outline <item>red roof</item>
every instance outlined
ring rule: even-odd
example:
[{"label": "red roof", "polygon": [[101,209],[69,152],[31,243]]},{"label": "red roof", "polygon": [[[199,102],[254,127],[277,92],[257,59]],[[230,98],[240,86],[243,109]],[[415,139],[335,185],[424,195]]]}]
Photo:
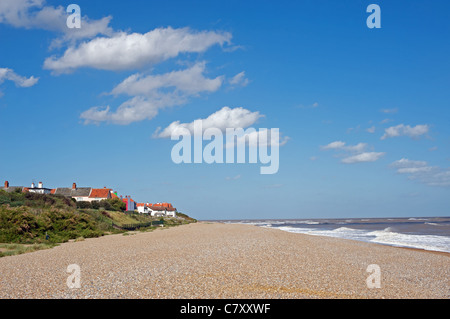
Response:
[{"label": "red roof", "polygon": [[89,198],[103,198],[107,199],[110,194],[111,189],[104,188],[102,189],[92,189],[91,193],[90,194]]}]

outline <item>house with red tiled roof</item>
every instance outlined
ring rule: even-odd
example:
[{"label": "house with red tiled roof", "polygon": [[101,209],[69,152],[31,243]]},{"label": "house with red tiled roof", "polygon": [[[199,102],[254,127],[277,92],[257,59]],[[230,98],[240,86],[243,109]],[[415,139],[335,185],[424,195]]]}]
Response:
[{"label": "house with red tiled roof", "polygon": [[172,217],[176,217],[176,208],[173,207],[172,204],[168,203],[158,203],[154,204],[148,203],[137,203],[137,209],[139,213],[144,214],[151,214],[151,216],[158,217],[162,217],[167,216]]},{"label": "house with red tiled roof", "polygon": [[114,194],[113,190],[105,187],[99,189],[88,187],[79,187],[74,182],[71,188],[63,188],[59,187],[51,190],[52,194],[60,195],[68,197],[73,198],[77,201],[89,201],[87,202],[106,200],[104,199],[118,198],[117,194]]},{"label": "house with red tiled roof", "polygon": [[160,203],[158,203],[151,206],[149,206],[149,209],[151,216],[160,217],[158,216],[165,217],[163,216],[172,217],[176,217],[176,213],[177,211],[170,203],[170,207],[166,202],[164,206]]},{"label": "house with red tiled roof", "polygon": [[101,189],[91,189],[91,191],[89,197],[89,201],[97,201],[104,200],[112,198],[111,193],[112,193],[112,189],[109,189],[105,187]]}]

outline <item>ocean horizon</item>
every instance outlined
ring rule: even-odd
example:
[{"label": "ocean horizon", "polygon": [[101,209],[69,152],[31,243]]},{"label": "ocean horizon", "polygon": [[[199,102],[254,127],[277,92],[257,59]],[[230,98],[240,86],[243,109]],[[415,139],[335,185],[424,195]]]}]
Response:
[{"label": "ocean horizon", "polygon": [[215,220],[216,222],[246,224],[262,227],[276,229],[293,233],[298,233],[316,236],[323,236],[347,239],[399,247],[422,249],[432,251],[450,252],[450,217],[403,217],[399,218],[332,218],[310,219],[251,219],[229,220]]}]

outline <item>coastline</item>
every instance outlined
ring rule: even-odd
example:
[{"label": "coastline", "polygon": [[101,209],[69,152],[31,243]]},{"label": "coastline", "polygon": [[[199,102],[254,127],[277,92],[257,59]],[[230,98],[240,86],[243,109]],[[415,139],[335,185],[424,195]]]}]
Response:
[{"label": "coastline", "polygon": [[[312,298],[450,298],[449,271],[450,254],[424,250],[389,246],[344,239],[291,233],[249,225],[205,222],[148,232],[136,233],[128,236],[112,235],[63,244],[54,248],[20,255],[0,258],[0,267],[2,274],[0,281],[0,299],[14,298],[88,298],[92,299],[115,298],[147,298],[204,299],[229,298],[233,299]],[[81,289],[71,289],[67,287],[67,267],[71,264],[78,264],[81,270]],[[370,273],[365,270],[372,264],[378,264],[381,270],[381,288],[368,288],[366,281]]]}]

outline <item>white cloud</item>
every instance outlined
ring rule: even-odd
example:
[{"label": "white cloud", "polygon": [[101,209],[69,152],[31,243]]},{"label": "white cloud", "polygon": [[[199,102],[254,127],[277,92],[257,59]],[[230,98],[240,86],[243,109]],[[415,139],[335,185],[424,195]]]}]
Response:
[{"label": "white cloud", "polygon": [[[218,111],[210,115],[206,119],[202,119],[202,126],[204,130],[211,128],[217,128],[224,132],[225,132],[226,128],[246,128],[256,123],[259,118],[264,117],[258,111],[252,112],[241,107],[235,108],[231,108],[226,106]],[[160,132],[161,128],[160,128],[155,132],[154,137],[161,138],[170,138],[173,133],[179,133],[187,129],[192,135],[194,131],[194,121],[189,123],[180,123],[180,121],[174,121],[170,125]]]},{"label": "white cloud", "polygon": [[450,168],[445,169],[435,166],[431,166],[425,161],[415,161],[402,158],[402,159],[392,163],[389,167],[396,169],[398,174],[404,174],[408,175],[408,178],[412,180],[416,180],[427,185],[432,186],[437,186],[446,187],[450,186]]},{"label": "white cloud", "polygon": [[160,109],[176,105],[183,103],[177,97],[169,95],[164,95],[159,99],[151,99],[141,96],[136,96],[125,102],[120,105],[115,112],[110,112],[110,106],[102,107],[93,107],[83,112],[79,117],[84,120],[84,124],[90,124],[94,123],[97,124],[101,122],[109,122],[114,124],[125,125],[135,122],[147,119],[149,120],[155,117]]},{"label": "white cloud", "polygon": [[213,45],[229,43],[231,39],[231,34],[226,32],[202,31],[198,33],[187,28],[174,29],[168,26],[167,28],[158,28],[144,34],[119,32],[110,37],[99,37],[83,43],[76,47],[72,46],[67,49],[63,56],[58,58],[54,56],[46,59],[44,63],[44,68],[49,69],[57,73],[69,72],[82,67],[87,67],[105,70],[126,70],[139,68],[144,66],[158,63],[177,56],[180,54],[192,52],[197,53],[203,52]]},{"label": "white cloud", "polygon": [[376,161],[386,154],[383,152],[366,152],[355,155],[342,159],[341,163],[351,164],[355,163],[368,162],[372,162]]},{"label": "white cloud", "polygon": [[414,127],[412,127],[408,125],[401,124],[399,125],[390,127],[385,129],[385,134],[381,137],[381,141],[382,140],[389,138],[403,136],[408,136],[412,138],[416,138],[429,132],[429,125],[417,125]]},{"label": "white cloud", "polygon": [[236,137],[236,143],[234,141],[225,143],[225,148],[233,148],[237,145],[248,145],[249,147],[268,146],[266,147],[272,146],[276,146],[280,147],[286,144],[290,138],[287,136],[280,138],[280,135],[272,135],[269,129],[267,131],[261,130],[256,130],[248,132],[245,131],[241,136]]},{"label": "white cloud", "polygon": [[387,119],[383,119],[381,122],[380,120],[380,124],[385,124],[393,121],[393,119],[385,118]]},{"label": "white cloud", "polygon": [[94,107],[82,113],[79,117],[85,120],[85,124],[96,123],[104,121],[125,125],[136,121],[140,121],[144,119],[151,119],[158,114],[158,105],[142,97],[135,97],[121,104],[115,112],[110,112],[110,107],[103,108],[99,107]]},{"label": "white cloud", "polygon": [[99,34],[106,35],[112,35],[113,31],[109,24],[112,18],[110,16],[97,20],[93,20],[86,16],[82,16],[82,27],[79,29],[74,28],[72,29],[68,28],[66,22],[69,15],[63,6],[54,7],[46,5],[46,0],[0,0],[0,23],[7,24],[17,28],[36,29],[40,29],[62,33],[64,37],[56,40],[52,45],[69,40],[91,38]]},{"label": "white cloud", "polygon": [[338,149],[342,149],[345,145],[347,143],[340,141],[334,141],[336,142],[332,142],[325,146],[321,146],[321,147],[323,150]]},{"label": "white cloud", "polygon": [[128,77],[113,89],[111,95],[127,95],[133,97],[118,107],[116,111],[111,111],[110,107],[93,107],[82,113],[80,117],[85,120],[85,124],[104,122],[125,125],[135,122],[153,118],[157,115],[159,110],[177,105],[181,105],[187,102],[189,97],[198,95],[202,92],[213,92],[217,90],[221,87],[223,80],[223,75],[212,79],[204,77],[205,63],[200,62],[187,69],[179,71],[173,71],[165,74],[145,76],[141,74],[135,74]]},{"label": "white cloud", "polygon": [[171,72],[159,75],[154,75],[144,76],[140,74],[135,74],[130,76],[112,90],[111,94],[115,95],[122,94],[126,94],[132,96],[136,95],[155,96],[159,89],[172,88],[179,92],[183,92],[183,94],[194,95],[204,91],[213,92],[219,89],[223,81],[223,76],[219,76],[213,79],[206,78],[203,74],[205,70],[205,62],[201,62],[185,70]]},{"label": "white cloud", "polygon": [[10,81],[14,82],[17,87],[22,87],[24,88],[33,86],[38,82],[39,78],[35,78],[34,76],[29,77],[25,77],[21,76],[16,73],[11,69],[7,68],[0,68],[0,84],[7,80]]},{"label": "white cloud", "polygon": [[[204,119],[200,119],[202,124],[202,129],[204,131],[210,128],[216,128],[226,135],[226,129],[243,129],[242,135],[236,136],[236,144],[234,141],[229,144],[224,144],[225,148],[233,147],[236,145],[248,145],[252,147],[261,146],[282,146],[286,144],[289,139],[290,138],[286,136],[282,138],[278,135],[272,135],[270,130],[258,130],[250,128],[259,118],[264,117],[258,112],[252,112],[241,107],[232,109],[228,107],[223,107],[223,108]],[[187,131],[193,135],[195,121],[188,123],[180,123],[180,121],[175,121],[163,130],[159,127],[152,136],[155,138],[170,138],[174,134],[182,135]]]},{"label": "white cloud", "polygon": [[248,85],[249,83],[248,77],[247,79],[245,76],[245,71],[239,73],[229,80],[229,83],[233,86],[240,86],[244,87]]},{"label": "white cloud", "polygon": [[383,113],[390,114],[394,114],[398,112],[398,108],[394,108],[390,109],[381,109],[380,111]]},{"label": "white cloud", "polygon": [[398,168],[403,168],[418,167],[422,167],[427,165],[427,162],[423,161],[414,161],[404,158],[401,159],[391,164],[391,167]]},{"label": "white cloud", "polygon": [[373,126],[367,129],[365,130],[369,133],[375,133],[376,128],[377,127]]},{"label": "white cloud", "polygon": [[325,146],[321,146],[322,151],[323,150],[342,150],[352,152],[362,152],[368,145],[365,143],[359,143],[355,145],[346,146],[346,143],[341,141],[335,141]]},{"label": "white cloud", "polygon": [[338,156],[341,157],[345,157],[341,161],[342,163],[349,164],[365,162],[373,162],[379,159],[386,154],[382,152],[365,152],[369,145],[366,143],[359,143],[355,145],[346,145],[346,143],[341,141],[336,141],[324,146],[320,146],[322,150],[329,150],[342,151],[344,152]]}]

